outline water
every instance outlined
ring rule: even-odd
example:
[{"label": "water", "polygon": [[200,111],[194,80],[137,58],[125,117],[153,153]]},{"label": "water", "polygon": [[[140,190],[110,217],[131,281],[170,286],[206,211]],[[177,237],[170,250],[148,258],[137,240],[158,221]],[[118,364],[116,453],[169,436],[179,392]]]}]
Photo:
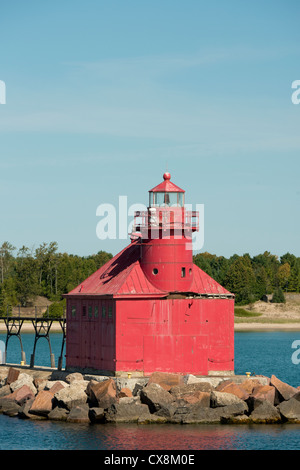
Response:
[{"label": "water", "polygon": [[[11,418],[0,414],[0,450],[47,450],[140,450],[229,450],[294,450],[300,448],[300,425],[292,424],[270,425],[145,425],[121,424],[117,425],[109,424],[101,425],[79,424],[45,421],[33,421]],[[293,342],[300,339],[300,332],[236,332],[235,337],[235,374],[244,374],[248,372],[270,376],[274,374],[280,379],[294,386],[300,385],[300,365],[292,363],[292,354],[296,351],[292,347]],[[36,357],[36,365],[50,366],[49,345],[43,337],[37,342]],[[20,348],[17,338],[10,338],[8,347],[7,362],[20,363]],[[29,361],[33,346],[34,338],[33,334],[24,334],[22,338],[27,361]],[[51,333],[52,351],[57,359],[60,354],[61,342],[62,337],[60,333]],[[0,340],[5,340],[5,335],[0,335]]]}]

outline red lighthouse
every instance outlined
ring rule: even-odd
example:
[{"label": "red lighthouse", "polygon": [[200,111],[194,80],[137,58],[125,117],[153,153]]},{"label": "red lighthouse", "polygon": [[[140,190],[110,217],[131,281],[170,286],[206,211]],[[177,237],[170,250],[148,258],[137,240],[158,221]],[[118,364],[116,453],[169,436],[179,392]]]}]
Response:
[{"label": "red lighthouse", "polygon": [[149,191],[149,205],[147,211],[136,212],[130,244],[122,251],[67,295],[67,320],[66,367],[93,370],[107,374],[120,375],[130,373],[148,375],[156,371],[201,375],[234,372],[234,296],[199,268],[193,264],[192,233],[198,229],[198,212],[185,210],[185,192],[171,181],[170,173],[164,173],[163,182]]}]

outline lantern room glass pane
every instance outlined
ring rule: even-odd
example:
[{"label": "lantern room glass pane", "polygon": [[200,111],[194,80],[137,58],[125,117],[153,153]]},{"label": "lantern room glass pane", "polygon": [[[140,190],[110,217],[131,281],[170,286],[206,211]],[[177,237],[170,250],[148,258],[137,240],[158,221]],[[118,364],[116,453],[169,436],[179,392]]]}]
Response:
[{"label": "lantern room glass pane", "polygon": [[184,193],[178,192],[150,192],[149,195],[149,205],[150,207],[157,206],[163,207],[167,206],[178,207],[183,207],[184,202],[184,198],[183,197]]}]

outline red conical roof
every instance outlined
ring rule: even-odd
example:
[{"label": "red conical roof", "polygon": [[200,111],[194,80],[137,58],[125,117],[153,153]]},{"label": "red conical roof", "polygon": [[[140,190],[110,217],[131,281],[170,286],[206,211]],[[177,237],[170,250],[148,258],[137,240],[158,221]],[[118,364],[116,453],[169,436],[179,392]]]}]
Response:
[{"label": "red conical roof", "polygon": [[[140,249],[139,240],[130,244],[114,257],[65,296],[94,296],[132,297],[165,297],[170,293],[159,289],[152,285],[147,279],[140,265]],[[230,295],[230,293],[212,278],[197,266],[193,264],[193,282],[189,292],[196,294],[217,295]]]},{"label": "red conical roof", "polygon": [[170,181],[171,177],[170,173],[167,172],[163,174],[164,181],[149,191],[150,192],[180,192],[185,193],[185,191],[177,186],[173,183]]}]

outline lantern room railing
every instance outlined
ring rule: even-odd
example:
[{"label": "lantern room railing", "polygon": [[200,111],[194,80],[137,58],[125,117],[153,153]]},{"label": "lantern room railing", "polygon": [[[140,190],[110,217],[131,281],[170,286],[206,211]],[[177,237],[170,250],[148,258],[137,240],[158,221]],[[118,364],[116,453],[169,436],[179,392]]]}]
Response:
[{"label": "lantern room railing", "polygon": [[157,228],[167,229],[184,230],[199,231],[199,211],[188,211],[183,208],[174,207],[158,208],[151,208],[147,211],[136,211],[134,214],[133,231],[141,232],[146,229],[158,227]]}]

